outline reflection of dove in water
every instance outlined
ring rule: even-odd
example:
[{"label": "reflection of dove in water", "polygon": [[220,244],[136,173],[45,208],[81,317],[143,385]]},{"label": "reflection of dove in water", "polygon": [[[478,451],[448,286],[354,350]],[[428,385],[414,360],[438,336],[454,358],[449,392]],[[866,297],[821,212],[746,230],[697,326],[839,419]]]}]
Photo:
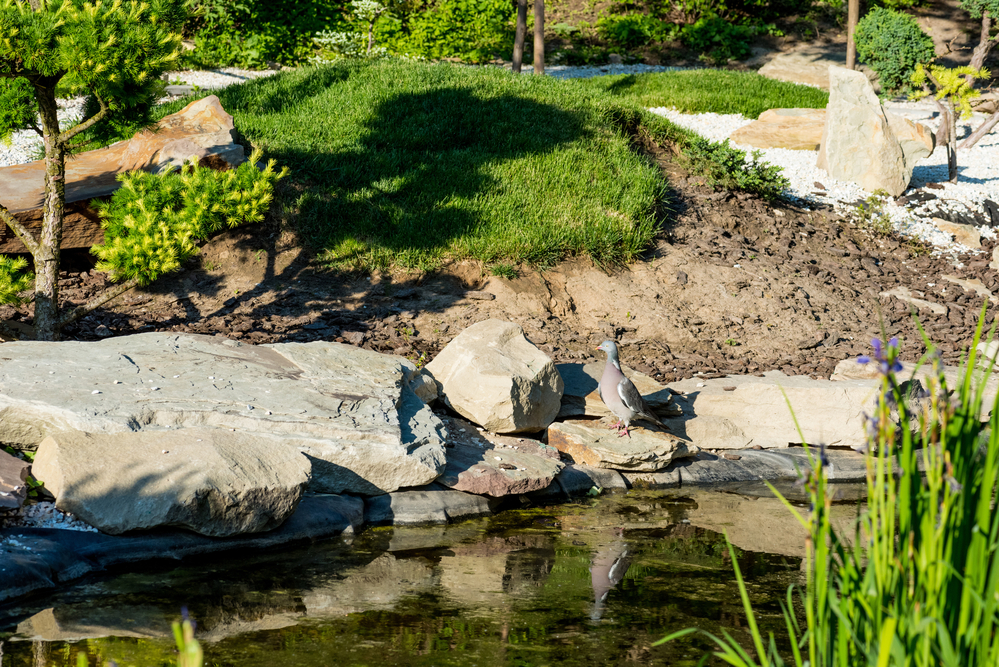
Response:
[{"label": "reflection of dove in water", "polygon": [[602,617],[604,606],[610,591],[618,585],[623,579],[630,566],[631,559],[627,543],[623,539],[623,529],[616,529],[617,539],[599,548],[594,556],[590,570],[595,603],[590,619],[596,621]]}]

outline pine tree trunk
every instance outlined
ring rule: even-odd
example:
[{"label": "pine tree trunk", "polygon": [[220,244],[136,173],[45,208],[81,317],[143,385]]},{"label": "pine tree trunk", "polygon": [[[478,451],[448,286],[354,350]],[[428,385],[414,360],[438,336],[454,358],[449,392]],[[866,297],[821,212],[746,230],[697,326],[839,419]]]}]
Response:
[{"label": "pine tree trunk", "polygon": [[42,231],[38,238],[38,250],[33,254],[35,274],[34,321],[35,336],[37,340],[50,341],[59,339],[59,308],[58,279],[64,215],[65,189],[65,146],[59,139],[60,132],[55,93],[57,78],[36,82],[36,94],[44,136],[45,192],[42,208],[43,214]]},{"label": "pine tree trunk", "polygon": [[[971,60],[969,64],[973,69],[978,69],[982,68],[991,50],[995,44],[995,40],[990,37],[992,18],[989,14],[988,10],[984,10],[982,16],[982,25],[980,35],[980,40],[973,52]],[[973,82],[974,78],[970,76],[965,78],[970,86]]]},{"label": "pine tree trunk", "polygon": [[544,59],[545,55],[544,38],[544,15],[545,13],[544,0],[535,0],[534,5],[534,60],[533,65],[535,74],[544,74]]},{"label": "pine tree trunk", "polygon": [[520,73],[522,69],[523,54],[526,32],[527,0],[518,0],[518,5],[516,23],[515,39],[513,51],[512,70],[515,73]]},{"label": "pine tree trunk", "polygon": [[856,51],[854,36],[856,27],[859,20],[860,6],[859,0],[848,0],[847,44],[846,61],[846,68],[851,70],[855,69]]},{"label": "pine tree trunk", "polygon": [[958,179],[957,156],[956,125],[956,111],[951,105],[947,105],[948,107],[947,114],[944,119],[947,124],[949,130],[947,148],[948,170],[948,177],[950,182],[956,183]]}]

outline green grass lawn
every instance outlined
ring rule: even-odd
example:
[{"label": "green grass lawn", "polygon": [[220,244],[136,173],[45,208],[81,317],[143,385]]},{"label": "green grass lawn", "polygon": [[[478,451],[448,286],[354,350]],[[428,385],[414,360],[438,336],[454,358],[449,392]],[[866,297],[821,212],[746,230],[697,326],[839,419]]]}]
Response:
[{"label": "green grass lawn", "polygon": [[[771,174],[745,164],[743,153],[702,139],[644,111],[641,106],[679,103],[659,96],[666,90],[699,102],[701,110],[754,112],[756,108],[824,103],[824,93],[747,74],[710,70],[566,82],[548,77],[512,76],[502,70],[396,60],[343,61],[329,66],[303,68],[217,92],[243,136],[292,172],[279,200],[304,240],[330,268],[369,270],[393,265],[430,271],[451,259],[474,258],[508,272],[507,264],[524,262],[544,268],[570,256],[586,256],[601,264],[627,263],[648,248],[666,218],[664,199],[668,186],[658,167],[634,149],[632,138],[641,131],[689,156],[690,166],[719,186],[752,191],[772,199],[785,187]],[[192,100],[188,97],[157,108],[157,116],[173,113]]]},{"label": "green grass lawn", "polygon": [[[307,68],[229,88],[217,93],[245,137],[290,170],[297,199],[282,202],[294,211],[293,219],[305,242],[319,251],[319,260],[332,267],[368,269],[390,265],[432,270],[448,259],[473,258],[488,262],[524,262],[545,267],[569,256],[583,255],[605,264],[630,261],[648,247],[658,230],[657,215],[667,183],[657,168],[629,147],[629,140],[598,103],[607,96],[549,78],[513,77],[498,69],[385,60],[368,62],[345,62],[319,68]],[[166,106],[160,113],[173,112],[189,99]]]},{"label": "green grass lawn", "polygon": [[710,112],[726,114],[740,113],[749,118],[757,118],[763,111],[773,108],[826,108],[829,93],[812,87],[769,79],[753,72],[704,69],[634,75],[618,75],[572,80],[580,88],[605,92],[619,100],[645,107],[674,107],[683,113],[699,113]]}]

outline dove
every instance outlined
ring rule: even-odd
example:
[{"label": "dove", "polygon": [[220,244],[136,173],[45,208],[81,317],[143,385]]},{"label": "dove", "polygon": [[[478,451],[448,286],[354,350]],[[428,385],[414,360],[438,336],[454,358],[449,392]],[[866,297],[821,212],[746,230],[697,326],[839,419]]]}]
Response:
[{"label": "dove", "polygon": [[620,432],[619,437],[630,436],[629,427],[633,419],[644,419],[668,430],[666,426],[658,419],[633,383],[622,373],[616,344],[608,339],[595,349],[607,353],[607,360],[604,372],[598,385],[598,393],[602,401],[620,421],[614,425]]}]

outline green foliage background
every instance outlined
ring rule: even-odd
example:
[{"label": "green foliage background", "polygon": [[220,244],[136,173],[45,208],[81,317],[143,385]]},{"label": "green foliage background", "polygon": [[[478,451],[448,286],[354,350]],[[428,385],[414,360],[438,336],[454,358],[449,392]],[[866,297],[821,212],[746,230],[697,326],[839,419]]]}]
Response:
[{"label": "green foliage background", "polygon": [[889,92],[904,91],[917,65],[929,63],[935,55],[932,39],[921,29],[913,17],[898,11],[877,7],[870,10],[858,23],[855,37],[858,58],[877,72],[883,89]]}]

